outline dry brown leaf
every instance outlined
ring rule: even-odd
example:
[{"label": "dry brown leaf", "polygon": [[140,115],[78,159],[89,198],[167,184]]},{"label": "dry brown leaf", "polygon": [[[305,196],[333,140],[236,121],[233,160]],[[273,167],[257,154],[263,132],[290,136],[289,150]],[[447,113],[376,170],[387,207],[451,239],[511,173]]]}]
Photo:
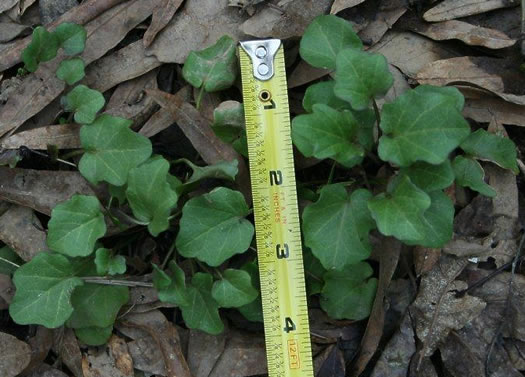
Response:
[{"label": "dry brown leaf", "polygon": [[63,124],[59,125],[52,125],[33,129],[26,131],[19,132],[9,137],[0,140],[0,147],[7,149],[17,149],[23,146],[31,149],[40,150],[46,150],[48,145],[53,145],[60,149],[75,149],[81,147],[79,132],[81,125],[75,124]]},{"label": "dry brown leaf", "polygon": [[438,261],[441,255],[441,248],[428,248],[420,246],[414,246],[413,251],[414,267],[417,277],[431,270]]},{"label": "dry brown leaf", "polygon": [[54,331],[54,340],[53,351],[58,354],[63,362],[74,375],[76,377],[83,377],[82,366],[82,356],[74,330],[63,327]]},{"label": "dry brown leaf", "polygon": [[[85,377],[99,377],[103,376],[120,377],[133,377],[134,373],[133,368],[126,363],[122,364],[123,356],[122,352],[126,352],[126,343],[121,339],[117,339],[117,335],[113,335],[105,346],[106,347],[89,347],[87,351],[83,356],[82,361],[82,370]],[[115,343],[119,344],[115,354]]]},{"label": "dry brown leaf", "polygon": [[46,364],[40,364],[40,366],[27,375],[24,376],[27,377],[68,377],[68,375],[61,371],[50,366]]},{"label": "dry brown leaf", "polygon": [[[61,58],[42,64],[36,72],[26,77],[22,84],[9,98],[5,105],[0,106],[0,136],[17,128],[60,95],[66,85],[56,77],[55,72]],[[117,45],[127,33],[151,14],[157,1],[145,0],[134,0],[115,7],[86,25],[87,35],[86,48],[82,56],[86,64],[90,63],[104,55],[107,51]]]},{"label": "dry brown leaf", "polygon": [[12,22],[0,22],[0,43],[8,42],[15,38],[28,29],[28,26]]},{"label": "dry brown leaf", "polygon": [[429,63],[418,72],[416,78],[419,83],[441,86],[456,82],[469,83],[473,85],[493,92],[506,93],[518,93],[523,90],[523,86],[525,82],[522,74],[514,68],[514,63],[506,59],[501,59],[481,56],[477,57],[471,56],[465,56],[439,60]]},{"label": "dry brown leaf", "polygon": [[184,63],[189,52],[193,50],[200,50],[213,44],[226,33],[236,40],[242,36],[237,27],[245,20],[247,16],[228,6],[228,0],[213,1],[205,0],[186,0],[183,6],[175,15],[167,26],[158,34],[153,42],[145,52],[149,55],[154,55],[162,62]]},{"label": "dry brown leaf", "polygon": [[342,349],[336,344],[333,344],[326,349],[326,356],[323,361],[316,373],[316,377],[346,377],[346,365]]},{"label": "dry brown leaf", "polygon": [[519,0],[482,0],[484,1],[476,0],[445,0],[436,6],[425,12],[423,16],[426,21],[433,22],[450,20],[491,11],[497,9],[519,5]]},{"label": "dry brown leaf", "polygon": [[39,253],[48,249],[46,243],[46,233],[39,220],[30,208],[16,205],[10,207],[0,218],[0,239],[14,250],[23,260],[28,261]]},{"label": "dry brown leaf", "polygon": [[148,90],[147,95],[151,96],[162,107],[169,110],[174,120],[207,164],[212,164],[222,161],[231,161],[235,159],[238,161],[238,173],[236,177],[236,182],[239,188],[249,203],[251,202],[251,193],[249,177],[249,173],[245,163],[243,157],[234,150],[232,146],[219,139],[212,129],[209,122],[190,104],[182,100],[179,96],[173,95],[157,90]]},{"label": "dry brown leaf", "polygon": [[31,356],[31,349],[28,344],[19,340],[15,337],[6,333],[0,332],[0,372],[2,373],[2,377],[12,377],[16,376],[29,364]]},{"label": "dry brown leaf", "polygon": [[498,98],[485,97],[485,98],[472,99],[466,98],[463,114],[465,117],[470,118],[480,123],[489,123],[493,120],[501,124],[523,126],[525,126],[525,106],[510,103]]},{"label": "dry brown leaf", "polygon": [[[371,46],[376,44],[383,36],[397,21],[407,10],[406,3],[401,6],[388,9],[381,9],[375,12],[374,19],[363,29],[358,34],[365,45]],[[391,0],[382,0],[381,5],[388,4]]]},{"label": "dry brown leaf", "polygon": [[4,1],[0,2],[0,13],[2,13],[14,7],[19,1],[20,0],[2,0]]},{"label": "dry brown leaf", "polygon": [[384,320],[384,301],[387,289],[390,283],[397,266],[402,246],[401,242],[392,237],[385,237],[373,248],[380,251],[380,267],[378,285],[374,302],[363,338],[361,342],[361,349],[358,357],[351,372],[351,376],[360,376],[368,363],[376,351],[383,334]]},{"label": "dry brown leaf", "polygon": [[477,317],[486,306],[485,302],[476,297],[466,295],[462,297],[456,297],[456,292],[466,288],[466,283],[455,279],[468,264],[468,260],[443,255],[433,269],[422,278],[417,297],[409,310],[415,321],[417,335],[422,344],[416,365],[419,366],[423,357],[428,357],[433,354],[439,343],[444,340],[451,330],[457,330],[463,328],[468,322]]},{"label": "dry brown leaf", "polygon": [[190,330],[187,357],[188,365],[193,377],[207,377],[209,376],[221,355],[224,351],[226,345],[227,335],[227,330],[217,336],[212,335],[196,330]]},{"label": "dry brown leaf", "polygon": [[504,33],[498,30],[480,27],[463,21],[452,20],[433,24],[422,23],[416,27],[415,31],[432,39],[437,40],[459,39],[468,45],[486,47],[492,49],[500,49],[512,46],[517,42],[509,37]]},{"label": "dry brown leaf", "polygon": [[399,328],[389,341],[379,357],[378,361],[374,367],[371,377],[403,377],[407,376],[412,355],[416,352],[415,335],[409,314],[405,314]]},{"label": "dry brown leaf", "polygon": [[118,328],[126,327],[138,329],[150,336],[156,344],[157,348],[156,352],[160,353],[163,357],[165,369],[165,375],[169,377],[192,377],[182,353],[180,342],[176,328],[168,321],[160,311],[151,311],[147,313],[135,313],[126,315],[120,322],[121,326]]},{"label": "dry brown leaf", "polygon": [[311,82],[325,76],[331,72],[330,70],[317,68],[312,66],[305,62],[306,61],[301,60],[296,66],[288,79],[288,88],[294,88]]},{"label": "dry brown leaf", "polygon": [[[77,194],[90,195],[97,196],[97,192],[89,186],[87,182],[78,172],[70,171],[48,171],[0,167],[0,197],[3,200],[32,208],[37,211],[45,214],[50,215],[53,208],[58,204],[69,199],[72,195]],[[100,198],[102,193],[98,192]]]},{"label": "dry brown leaf", "polygon": [[28,339],[28,343],[31,348],[31,360],[28,366],[25,368],[24,373],[32,372],[40,366],[46,358],[53,345],[53,331],[49,329],[42,326],[37,326],[35,335]]},{"label": "dry brown leaf", "polygon": [[389,63],[397,67],[405,74],[410,77],[415,77],[420,70],[427,65],[437,60],[453,57],[457,54],[438,43],[418,35],[414,33],[406,32],[388,31],[382,39],[382,40],[372,47],[369,51],[382,54],[386,57]]},{"label": "dry brown leaf", "polygon": [[406,91],[410,89],[410,85],[402,72],[392,64],[389,64],[389,69],[394,79],[393,85],[388,91],[384,97],[377,100],[377,106],[381,109],[384,103],[392,103],[395,99]]},{"label": "dry brown leaf", "polygon": [[[49,30],[53,30],[62,23],[67,22],[71,22],[79,24],[85,24],[107,10],[126,0],[88,0],[76,7],[59,18],[49,25],[45,25]],[[22,50],[31,42],[31,36],[29,36],[10,45],[6,49],[2,50],[0,57],[0,72],[21,62],[21,58]]]},{"label": "dry brown leaf", "polygon": [[82,83],[91,88],[104,92],[120,83],[140,76],[152,70],[162,64],[153,56],[146,56],[144,47],[141,40],[129,44],[129,45],[107,56],[97,60],[86,69],[86,76]]},{"label": "dry brown leaf", "polygon": [[184,0],[164,0],[164,4],[160,5],[157,9],[154,10],[151,23],[144,35],[143,40],[144,47],[149,47],[155,38],[158,33],[169,23],[180,6]]},{"label": "dry brown leaf", "polygon": [[521,13],[519,8],[502,8],[504,9],[495,10],[490,12],[472,16],[465,18],[464,21],[474,25],[477,25],[481,27],[497,30],[504,33],[513,39],[519,39],[521,31],[520,28],[520,13]]},{"label": "dry brown leaf", "polygon": [[306,28],[316,16],[327,13],[330,8],[332,0],[324,1],[300,0],[281,0],[276,3],[278,9],[271,7],[266,7],[262,9],[240,26],[240,30],[246,34],[260,38],[274,38],[285,39],[293,37],[301,36]]},{"label": "dry brown leaf", "polygon": [[118,370],[122,371],[123,374],[132,376],[134,375],[133,366],[133,362],[128,350],[127,343],[121,338],[113,334],[108,341],[108,347],[113,356],[115,360],[115,365]]},{"label": "dry brown leaf", "polygon": [[366,0],[335,0],[331,7],[330,14],[335,14],[341,11],[355,6],[360,4],[364,2]]},{"label": "dry brown leaf", "polygon": [[8,308],[14,296],[16,289],[12,281],[10,276],[4,274],[0,274],[0,310],[4,310]]}]

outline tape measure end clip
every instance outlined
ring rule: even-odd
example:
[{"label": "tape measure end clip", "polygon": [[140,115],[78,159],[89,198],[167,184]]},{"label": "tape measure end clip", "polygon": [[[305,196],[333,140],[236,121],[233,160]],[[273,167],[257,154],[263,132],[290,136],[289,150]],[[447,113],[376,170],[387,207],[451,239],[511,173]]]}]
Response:
[{"label": "tape measure end clip", "polygon": [[271,79],[274,74],[274,58],[281,44],[281,40],[277,39],[266,39],[268,40],[263,40],[241,41],[240,44],[242,48],[248,55],[252,61],[254,77],[259,80],[264,81]]}]

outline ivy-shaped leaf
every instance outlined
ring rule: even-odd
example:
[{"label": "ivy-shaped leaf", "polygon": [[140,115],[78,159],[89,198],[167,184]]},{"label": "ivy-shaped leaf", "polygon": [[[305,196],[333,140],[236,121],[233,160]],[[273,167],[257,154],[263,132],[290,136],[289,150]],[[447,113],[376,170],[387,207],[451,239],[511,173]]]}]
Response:
[{"label": "ivy-shaped leaf", "polygon": [[188,200],[183,208],[183,213],[180,222],[180,230],[177,236],[176,243],[177,249],[182,256],[196,258],[212,266],[218,266],[235,254],[242,253],[246,251],[250,245],[254,232],[252,223],[243,218],[249,214],[249,209],[244,198],[240,192],[223,187],[219,187],[207,194]]},{"label": "ivy-shaped leaf", "polygon": [[184,162],[192,169],[193,173],[189,179],[185,182],[186,186],[206,178],[224,179],[225,180],[234,181],[236,176],[238,172],[238,161],[235,159],[229,162],[225,161],[221,161],[214,164],[202,167],[198,166],[194,164],[190,161],[184,158],[177,161]]},{"label": "ivy-shaped leaf", "polygon": [[85,76],[84,67],[84,61],[80,58],[73,58],[68,60],[63,60],[60,64],[56,72],[57,77],[66,82],[69,86],[81,80]]},{"label": "ivy-shaped leaf", "polygon": [[79,163],[80,173],[89,181],[96,184],[102,180],[117,186],[124,185],[127,181],[129,171],[148,159],[152,152],[152,146],[150,140],[143,136],[136,133],[129,128],[132,122],[126,119],[103,114],[89,127],[82,127],[80,131],[80,139],[85,152]]},{"label": "ivy-shaped leaf", "polygon": [[[244,317],[250,321],[255,322],[263,322],[262,300],[260,293],[255,300],[247,304],[237,308],[237,309]],[[257,264],[253,262],[249,262],[241,267],[242,270],[247,272],[250,276],[252,285],[258,292],[260,291],[260,287],[259,270]]]},{"label": "ivy-shaped leaf", "polygon": [[92,327],[78,328],[74,329],[75,334],[81,342],[87,345],[92,346],[97,346],[104,345],[108,340],[111,336],[113,331],[113,326],[106,327]]},{"label": "ivy-shaped leaf", "polygon": [[406,174],[415,185],[427,192],[431,192],[449,187],[454,181],[454,172],[450,160],[447,159],[443,164],[434,165],[423,162],[418,162],[406,168],[400,170],[401,174]]},{"label": "ivy-shaped leaf", "polygon": [[67,323],[68,326],[72,328],[98,327],[107,327],[113,325],[121,307],[129,301],[129,288],[124,286],[115,286],[89,283],[75,289],[71,298],[71,300],[74,310]]},{"label": "ivy-shaped leaf", "polygon": [[383,131],[383,135],[379,140],[378,153],[380,158],[385,161],[389,161],[400,166],[408,166],[417,161],[423,161],[433,164],[441,164],[447,159],[450,152],[458,146],[471,132],[468,124],[461,114],[461,109],[463,105],[462,97],[458,90],[452,87],[438,88],[423,85],[407,91],[390,104],[385,104],[382,109],[380,126]]},{"label": "ivy-shaped leaf", "polygon": [[369,264],[365,262],[359,262],[358,264],[346,265],[342,271],[333,270],[327,271],[323,276],[325,283],[322,290],[320,303],[322,308],[331,317],[335,319],[345,319],[360,320],[368,317],[371,311],[377,287],[377,279],[371,277],[373,271]]},{"label": "ivy-shaped leaf", "polygon": [[351,112],[347,111],[340,112],[335,110],[324,104],[315,104],[313,107],[313,113],[300,115],[294,118],[292,124],[292,136],[294,144],[301,152],[305,157],[315,157],[319,159],[331,158],[346,167],[351,167],[361,162],[364,155],[364,151],[362,147],[355,142],[358,126],[356,119]]},{"label": "ivy-shaped leaf", "polygon": [[47,31],[44,27],[39,26],[34,29],[31,42],[22,52],[22,60],[25,64],[25,68],[30,72],[35,72],[37,69],[40,62],[45,62],[51,60],[56,57],[58,49],[58,41],[56,35]]},{"label": "ivy-shaped leaf", "polygon": [[376,221],[379,231],[386,236],[393,236],[402,241],[418,241],[423,239],[425,234],[425,227],[421,222],[421,214],[431,206],[431,199],[425,192],[412,183],[407,176],[400,176],[396,181],[393,189],[386,193],[381,193],[368,201],[368,207],[373,217]]},{"label": "ivy-shaped leaf", "polygon": [[322,265],[319,260],[319,259],[314,256],[310,249],[306,249],[303,253],[303,259],[305,274],[306,287],[308,295],[312,295],[316,294],[321,293],[324,283],[323,276],[326,270]]},{"label": "ivy-shaped leaf", "polygon": [[478,129],[478,130],[470,134],[468,138],[463,141],[460,146],[465,152],[474,157],[491,161],[502,167],[510,170],[517,174],[520,172],[517,163],[517,156],[516,147],[512,140],[498,135],[492,134],[482,129]]},{"label": "ivy-shaped leaf", "polygon": [[189,54],[182,71],[184,79],[197,88],[203,87],[206,92],[213,92],[229,88],[235,80],[237,71],[236,66],[236,43],[230,36],[223,36],[212,46],[200,51],[193,51]]},{"label": "ivy-shaped leaf", "polygon": [[431,200],[431,206],[421,215],[421,223],[423,226],[423,239],[416,241],[403,241],[409,244],[415,244],[431,248],[437,248],[441,247],[451,239],[453,234],[454,206],[449,197],[443,192],[439,190],[431,192],[428,194]]},{"label": "ivy-shaped leaf", "polygon": [[8,246],[0,247],[0,274],[9,275],[13,274],[17,270],[18,266],[22,265],[24,261]]},{"label": "ivy-shaped leaf", "polygon": [[52,210],[52,214],[48,226],[47,244],[50,249],[72,257],[83,256],[90,255],[94,250],[96,241],[104,235],[106,231],[106,227],[100,204],[97,198],[93,196],[78,195],[74,195],[67,201],[59,204]]},{"label": "ivy-shaped leaf", "polygon": [[309,86],[306,90],[302,101],[303,107],[306,111],[312,113],[314,104],[324,104],[336,110],[350,110],[351,108],[349,104],[336,96],[334,91],[335,83],[334,79],[327,81],[319,82]]},{"label": "ivy-shaped leaf", "polygon": [[124,274],[126,270],[126,260],[124,256],[118,255],[113,255],[111,250],[100,248],[96,251],[95,262],[97,273],[100,275],[113,275]]},{"label": "ivy-shaped leaf", "polygon": [[453,161],[452,165],[455,175],[456,182],[461,186],[468,187],[488,197],[495,197],[497,193],[491,186],[485,183],[484,179],[485,173],[481,165],[473,159],[462,156],[457,156]]},{"label": "ivy-shaped leaf", "polygon": [[315,18],[306,29],[300,43],[300,55],[306,62],[315,67],[333,69],[336,67],[336,57],[341,50],[347,48],[362,49],[362,43],[349,22],[339,17],[332,15],[322,15]]},{"label": "ivy-shaped leaf", "polygon": [[178,199],[177,194],[171,187],[167,180],[167,177],[170,166],[169,162],[163,158],[154,158],[139,166],[130,170],[128,180],[128,187],[126,191],[126,196],[131,207],[134,215],[138,220],[148,223],[148,230],[153,236],[157,236],[161,232],[165,231],[169,226],[169,218],[171,210],[175,207]]},{"label": "ivy-shaped leaf", "polygon": [[74,121],[80,124],[91,124],[95,120],[97,112],[102,109],[105,103],[105,100],[103,96],[99,91],[91,89],[82,84],[77,86],[65,96],[61,98],[61,102],[65,110],[69,112],[74,112]]},{"label": "ivy-shaped leaf", "polygon": [[37,255],[30,261],[19,268],[14,274],[13,281],[16,287],[16,293],[10,305],[9,310],[12,319],[19,324],[38,324],[50,328],[56,328],[62,326],[71,315],[74,309],[71,303],[71,295],[75,288],[85,283],[74,275],[73,267],[65,256],[43,252]]},{"label": "ivy-shaped leaf", "polygon": [[187,290],[189,305],[181,307],[183,319],[187,327],[193,329],[198,329],[213,335],[221,333],[224,329],[224,325],[220,317],[218,310],[219,306],[212,296],[211,291],[213,282],[213,278],[210,274],[197,272],[193,277],[190,285]]},{"label": "ivy-shaped leaf", "polygon": [[303,229],[305,244],[320,261],[326,269],[341,269],[346,265],[356,263],[369,257],[371,249],[368,238],[368,232],[376,227],[367,207],[367,202],[372,196],[367,190],[359,189],[349,195],[343,185],[336,184],[324,186],[321,191],[319,201],[306,207],[303,213]]},{"label": "ivy-shaped leaf", "polygon": [[186,290],[185,277],[184,273],[181,268],[177,265],[175,261],[170,261],[169,266],[169,273],[160,269],[157,265],[153,264],[154,271],[153,272],[153,283],[158,293],[159,300],[165,302],[173,303],[180,307],[189,305],[188,295]]},{"label": "ivy-shaped leaf", "polygon": [[228,269],[221,273],[221,279],[213,283],[212,290],[212,297],[216,300],[220,307],[229,308],[236,307],[240,307],[250,303],[256,299],[258,295],[258,291],[253,287],[250,275],[246,271],[234,269]]},{"label": "ivy-shaped leaf", "polygon": [[346,49],[337,54],[336,65],[336,82],[334,90],[337,97],[349,102],[354,109],[359,110],[367,109],[372,99],[377,96],[386,94],[393,83],[393,77],[389,70],[387,60],[383,55],[377,54],[373,54],[353,49]]},{"label": "ivy-shaped leaf", "polygon": [[242,155],[248,158],[247,142],[244,119],[244,108],[242,103],[230,100],[222,102],[214,111],[214,122],[212,126],[214,132],[221,140],[232,145],[235,150]]},{"label": "ivy-shaped leaf", "polygon": [[85,42],[87,38],[87,32],[85,28],[81,25],[70,23],[65,22],[60,24],[53,33],[55,34],[59,42],[59,46],[63,48],[66,55],[73,55],[78,54],[84,51],[85,46]]}]

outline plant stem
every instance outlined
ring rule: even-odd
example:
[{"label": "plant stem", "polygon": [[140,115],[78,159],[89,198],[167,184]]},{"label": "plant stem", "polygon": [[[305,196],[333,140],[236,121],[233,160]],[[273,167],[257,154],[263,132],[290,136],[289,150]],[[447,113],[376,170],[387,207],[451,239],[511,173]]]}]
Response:
[{"label": "plant stem", "polygon": [[64,159],[65,159],[80,155],[86,152],[82,149],[79,149],[68,153],[61,157]]},{"label": "plant stem", "polygon": [[379,109],[376,101],[373,99],[372,101],[375,114],[377,123],[378,128],[381,121],[381,118]]},{"label": "plant stem", "polygon": [[196,100],[196,109],[199,110],[202,99],[203,98],[204,90],[203,85],[200,89],[198,96]]},{"label": "plant stem", "polygon": [[329,175],[327,183],[326,183],[327,185],[332,183],[334,176],[336,164],[336,161],[333,161]]},{"label": "plant stem", "polygon": [[164,270],[173,253],[175,249],[175,240],[174,240],[169,249],[168,252],[161,265],[161,269]]},{"label": "plant stem", "polygon": [[92,283],[106,285],[122,286],[135,287],[141,287],[152,288],[154,283],[138,281],[125,280],[113,279],[109,279],[101,277],[81,277],[87,283]]}]

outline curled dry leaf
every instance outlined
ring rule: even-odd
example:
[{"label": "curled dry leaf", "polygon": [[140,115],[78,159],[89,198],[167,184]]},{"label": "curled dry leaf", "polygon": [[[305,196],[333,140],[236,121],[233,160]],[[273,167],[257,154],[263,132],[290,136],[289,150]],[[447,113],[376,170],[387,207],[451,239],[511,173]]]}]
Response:
[{"label": "curled dry leaf", "polygon": [[160,5],[157,9],[154,10],[151,23],[143,37],[143,41],[144,47],[149,47],[155,38],[158,33],[168,24],[173,17],[175,13],[183,2],[183,0],[164,0],[164,4]]},{"label": "curled dry leaf", "polygon": [[486,0],[482,1],[476,0],[445,0],[429,10],[422,16],[426,21],[433,22],[449,20],[487,12],[497,9],[519,5],[519,0]]},{"label": "curled dry leaf", "polygon": [[6,333],[0,332],[0,369],[3,377],[12,377],[16,376],[29,364],[31,357],[31,349],[28,344],[19,340],[15,337]]},{"label": "curled dry leaf", "polygon": [[355,6],[360,4],[364,2],[366,0],[335,0],[330,10],[330,14],[335,14],[341,11]]},{"label": "curled dry leaf", "polygon": [[459,39],[468,45],[486,47],[492,49],[500,49],[512,46],[516,43],[516,40],[511,38],[504,33],[498,30],[480,27],[463,21],[452,20],[433,24],[422,23],[416,27],[415,31],[432,39],[439,40]]},{"label": "curled dry leaf", "polygon": [[16,133],[9,137],[0,140],[0,148],[11,149],[17,149],[23,146],[31,149],[40,150],[46,150],[49,145],[55,146],[59,149],[75,149],[81,147],[79,132],[81,125],[75,124],[61,124],[57,125],[50,125]]},{"label": "curled dry leaf", "polygon": [[12,207],[0,217],[0,239],[9,246],[25,261],[29,261],[40,252],[48,249],[46,243],[46,234],[38,218],[36,217],[31,208],[16,205]]},{"label": "curled dry leaf", "polygon": [[260,38],[265,38],[270,37],[274,38],[285,39],[302,35],[305,29],[316,16],[327,13],[332,1],[293,0],[295,1],[283,0],[276,2],[276,7],[266,7],[262,9],[240,26],[240,30],[246,34]]},{"label": "curled dry leaf", "polygon": [[73,194],[79,194],[97,196],[97,193],[90,187],[86,181],[78,172],[70,171],[43,171],[27,169],[13,169],[5,167],[0,167],[0,181],[2,184],[0,187],[0,199],[32,208],[37,211],[45,214],[50,215],[53,208],[59,203],[68,200]]}]

